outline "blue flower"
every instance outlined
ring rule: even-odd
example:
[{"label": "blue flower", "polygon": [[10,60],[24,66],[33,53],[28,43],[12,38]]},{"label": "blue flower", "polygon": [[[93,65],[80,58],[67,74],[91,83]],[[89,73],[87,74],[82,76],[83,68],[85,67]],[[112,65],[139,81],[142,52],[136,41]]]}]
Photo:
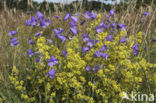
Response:
[{"label": "blue flower", "polygon": [[127,41],[126,36],[124,37],[120,40],[120,43],[123,43]]},{"label": "blue flower", "polygon": [[38,20],[43,20],[44,18],[43,14],[39,11],[38,10],[37,15]]},{"label": "blue flower", "polygon": [[116,23],[114,21],[112,24],[111,22],[111,27],[115,27]]},{"label": "blue flower", "polygon": [[102,26],[97,26],[99,27],[95,27],[95,30],[98,32],[96,33],[101,33],[103,31]]},{"label": "blue flower", "polygon": [[114,16],[114,12],[115,12],[112,8],[109,12],[111,16]]},{"label": "blue flower", "polygon": [[40,32],[39,30],[35,36],[36,37],[40,36],[41,35],[42,35]]},{"label": "blue flower", "polygon": [[11,46],[15,46],[19,44],[19,42],[17,41],[13,41],[15,42],[11,42]]},{"label": "blue flower", "polygon": [[133,50],[132,54],[133,52],[136,56],[138,53],[138,45],[139,44],[135,43],[132,48]]},{"label": "blue flower", "polygon": [[67,12],[65,17],[64,18],[65,21],[69,19],[70,17],[70,16],[69,12]]},{"label": "blue flower", "polygon": [[11,41],[9,42],[13,42],[17,40],[17,37],[15,37],[9,40]]},{"label": "blue flower", "polygon": [[156,39],[152,39],[153,42],[156,42]]},{"label": "blue flower", "polygon": [[39,20],[39,21],[41,28],[46,28],[46,24],[45,21],[41,20]]},{"label": "blue flower", "polygon": [[40,57],[36,59],[36,63],[38,63],[39,62],[41,58]]},{"label": "blue flower", "polygon": [[85,23],[85,20],[84,20],[79,24],[82,25]]},{"label": "blue flower", "polygon": [[97,66],[93,68],[93,71],[96,72],[101,69],[99,66]]},{"label": "blue flower", "polygon": [[28,56],[31,57],[32,57],[34,53],[33,52],[31,49],[28,49]]},{"label": "blue flower", "polygon": [[148,16],[150,14],[148,12],[144,12],[143,14],[144,16]]},{"label": "blue flower", "polygon": [[110,35],[106,37],[106,41],[111,41],[112,37],[112,35]]},{"label": "blue flower", "polygon": [[35,54],[38,54],[41,58],[42,54],[38,51],[36,51]]},{"label": "blue flower", "polygon": [[109,15],[106,14],[106,16],[105,14],[106,18],[109,18]]},{"label": "blue flower", "polygon": [[107,26],[105,22],[103,21],[104,22],[100,23],[100,26],[106,29],[107,29]]},{"label": "blue flower", "polygon": [[47,76],[51,78],[51,79],[55,77],[55,75],[56,71],[52,68],[47,74]]},{"label": "blue flower", "polygon": [[57,19],[61,18],[60,17],[55,15],[54,17]]},{"label": "blue flower", "polygon": [[62,40],[63,43],[66,39],[66,36],[60,35],[61,34],[57,34],[57,37]]},{"label": "blue flower", "polygon": [[108,19],[107,22],[111,22],[113,21]]},{"label": "blue flower", "polygon": [[84,17],[88,19],[92,18],[90,19],[94,20],[97,16],[97,14],[96,13],[92,13],[89,11],[85,12],[85,13]]},{"label": "blue flower", "polygon": [[108,47],[104,44],[101,49],[101,51],[105,51],[107,48]]},{"label": "blue flower", "polygon": [[79,23],[78,22],[79,19],[73,16],[71,16],[71,20],[75,23]]},{"label": "blue flower", "polygon": [[78,31],[77,31],[76,27],[70,27],[70,30],[74,36],[76,35]]},{"label": "blue flower", "polygon": [[32,22],[29,18],[27,21],[25,21],[26,26],[31,26]]},{"label": "blue flower", "polygon": [[84,33],[83,36],[83,41],[85,42],[89,40],[89,36]]},{"label": "blue flower", "polygon": [[70,26],[72,27],[76,27],[76,26],[75,22],[71,21],[70,22]]},{"label": "blue flower", "polygon": [[90,47],[91,47],[95,44],[95,40],[88,40],[87,46],[88,45]]},{"label": "blue flower", "polygon": [[107,53],[106,53],[101,53],[101,57],[105,58],[107,61],[108,55]]},{"label": "blue flower", "polygon": [[18,34],[16,33],[18,32],[14,31],[9,30],[8,33],[8,34],[11,38],[12,36]]},{"label": "blue flower", "polygon": [[98,49],[97,52],[96,50],[94,54],[95,56],[96,57],[100,57],[101,55],[101,51],[100,53]]},{"label": "blue flower", "polygon": [[67,53],[67,51],[62,51],[62,53],[66,59]]},{"label": "blue flower", "polygon": [[45,25],[48,26],[52,23],[51,22],[50,19],[46,19],[45,21]]},{"label": "blue flower", "polygon": [[97,16],[97,14],[96,13],[92,13],[91,17],[93,21]]},{"label": "blue flower", "polygon": [[19,44],[18,40],[17,42],[17,37],[13,37],[15,38],[10,39],[11,44],[9,45],[14,46]]},{"label": "blue flower", "polygon": [[38,26],[37,25],[37,20],[33,15],[31,18],[31,22],[34,27]]},{"label": "blue flower", "polygon": [[125,30],[126,25],[120,24],[118,24],[117,27],[121,29],[119,30]]},{"label": "blue flower", "polygon": [[88,73],[91,69],[91,67],[89,66],[88,67],[87,65],[86,70]]},{"label": "blue flower", "polygon": [[30,39],[29,42],[30,45],[34,44],[36,42],[32,39]]},{"label": "blue flower", "polygon": [[57,29],[53,29],[53,32],[56,34],[54,35],[60,34],[65,30],[63,29],[61,27],[59,32]]},{"label": "blue flower", "polygon": [[83,54],[84,53],[90,50],[90,47],[83,47],[82,50]]},{"label": "blue flower", "polygon": [[58,58],[57,60],[54,56],[50,56],[52,57],[46,61],[48,61],[48,66],[52,67],[57,64],[59,63]]},{"label": "blue flower", "polygon": [[90,11],[89,11],[85,12],[85,13],[84,17],[88,19],[90,19],[92,14]]}]

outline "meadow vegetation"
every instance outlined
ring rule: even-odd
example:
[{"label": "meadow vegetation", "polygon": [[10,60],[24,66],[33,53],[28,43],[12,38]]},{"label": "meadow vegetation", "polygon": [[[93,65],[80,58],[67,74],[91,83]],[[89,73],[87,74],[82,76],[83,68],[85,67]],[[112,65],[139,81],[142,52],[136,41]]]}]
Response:
[{"label": "meadow vegetation", "polygon": [[[12,9],[8,9],[0,12],[0,81],[0,102],[5,103],[81,103],[120,103],[124,102],[129,103],[132,101],[126,100],[122,100],[123,92],[129,93],[132,91],[135,93],[155,94],[156,97],[156,19],[156,10],[154,2],[148,5],[136,7],[136,3],[132,2],[127,7],[121,6],[120,9],[116,5],[112,5],[109,10],[91,10],[87,11],[84,9],[77,9],[77,4],[73,10],[60,12],[57,6],[55,6],[55,12],[33,11],[29,11],[25,12],[20,10]],[[139,101],[141,103],[146,101]]]}]

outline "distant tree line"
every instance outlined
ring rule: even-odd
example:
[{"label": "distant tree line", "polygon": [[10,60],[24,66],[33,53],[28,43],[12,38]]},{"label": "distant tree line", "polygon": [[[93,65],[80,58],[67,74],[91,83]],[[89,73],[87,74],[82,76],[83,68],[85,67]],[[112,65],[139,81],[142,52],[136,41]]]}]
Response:
[{"label": "distant tree line", "polygon": [[[56,10],[56,6],[59,11],[65,11],[65,10],[67,11],[76,9],[93,10],[110,10],[110,9],[112,5],[113,4],[105,4],[104,2],[100,2],[100,0],[99,1],[95,1],[91,0],[93,1],[84,0],[80,2],[81,1],[77,1],[79,0],[73,2],[69,4],[52,3],[52,2],[49,3],[44,0],[44,2],[40,3],[30,0],[0,0],[0,10],[5,9],[10,9],[15,8],[19,10],[28,11],[26,10],[31,10],[35,11],[38,10],[43,11],[41,10],[48,11],[54,11]],[[140,8],[138,7],[143,6],[151,5],[156,6],[156,0],[120,0],[120,2],[117,6],[118,10],[119,8],[120,10],[121,6],[125,8],[129,5],[129,1],[130,2],[136,1],[136,8]],[[107,0],[102,0],[105,1],[109,1]],[[115,0],[110,0],[113,1],[117,1]]]}]

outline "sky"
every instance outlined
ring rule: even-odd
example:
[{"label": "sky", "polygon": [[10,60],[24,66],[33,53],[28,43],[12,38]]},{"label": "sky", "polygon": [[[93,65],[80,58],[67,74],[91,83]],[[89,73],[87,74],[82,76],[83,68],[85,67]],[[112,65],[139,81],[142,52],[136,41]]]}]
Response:
[{"label": "sky", "polygon": [[[68,3],[66,2],[71,3],[73,1],[77,1],[75,0],[45,0],[48,2],[53,2],[60,3],[58,2],[63,3]],[[110,0],[107,1],[103,0],[93,0],[96,1],[101,1],[106,3],[107,4],[111,4],[114,3]],[[45,1],[43,0],[32,0],[35,1],[40,2],[38,3]],[[118,3],[120,0],[117,0]],[[81,1],[83,0],[78,0]],[[92,0],[87,0],[90,1]]]}]

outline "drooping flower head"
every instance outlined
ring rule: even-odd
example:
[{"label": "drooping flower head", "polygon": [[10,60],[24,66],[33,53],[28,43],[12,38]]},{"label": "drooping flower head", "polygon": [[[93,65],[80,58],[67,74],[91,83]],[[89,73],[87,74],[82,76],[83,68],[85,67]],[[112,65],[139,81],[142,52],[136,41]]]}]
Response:
[{"label": "drooping flower head", "polygon": [[74,36],[77,34],[78,30],[77,31],[76,27],[70,27],[70,30]]},{"label": "drooping flower head", "polygon": [[57,29],[53,29],[53,32],[56,34],[54,35],[60,34],[65,30],[62,28],[61,27],[59,32]]},{"label": "drooping flower head", "polygon": [[87,21],[84,20],[79,24],[82,25]]},{"label": "drooping flower head", "polygon": [[43,14],[39,11],[38,10],[37,15],[38,20],[43,20],[44,18]]},{"label": "drooping flower head", "polygon": [[105,14],[106,18],[109,18],[109,15],[106,14],[106,16]]},{"label": "drooping flower head", "polygon": [[37,37],[41,35],[42,35],[40,31],[39,30],[35,36],[36,37]]},{"label": "drooping flower head", "polygon": [[76,27],[76,23],[74,21],[70,21],[70,26],[72,27]]},{"label": "drooping flower head", "polygon": [[12,47],[18,45],[20,43],[17,41],[13,41],[15,42],[11,42],[11,44],[10,44]]},{"label": "drooping flower head", "polygon": [[79,23],[78,22],[79,19],[73,16],[71,16],[71,20],[75,23]]},{"label": "drooping flower head", "polygon": [[17,34],[17,32],[15,31],[10,30],[9,29],[8,34],[11,38],[12,36]]},{"label": "drooping flower head", "polygon": [[115,12],[112,8],[109,12],[111,16],[114,16],[114,12]]},{"label": "drooping flower head", "polygon": [[57,37],[61,40],[62,40],[63,43],[66,39],[66,36],[65,36],[58,34]]},{"label": "drooping flower head", "polygon": [[10,44],[12,47],[18,45],[20,43],[17,41],[17,37],[12,38],[10,40],[11,44]]},{"label": "drooping flower head", "polygon": [[17,40],[17,37],[13,37],[15,38],[11,38],[10,41],[11,42],[13,42]]},{"label": "drooping flower head", "polygon": [[138,49],[138,45],[139,44],[135,43],[132,48],[133,50],[132,54],[133,52],[136,56],[139,52]]},{"label": "drooping flower head", "polygon": [[126,25],[120,24],[118,24],[117,27],[121,30],[125,30]]},{"label": "drooping flower head", "polygon": [[70,16],[69,12],[67,12],[65,17],[64,18],[65,21],[69,19],[70,17]]}]

